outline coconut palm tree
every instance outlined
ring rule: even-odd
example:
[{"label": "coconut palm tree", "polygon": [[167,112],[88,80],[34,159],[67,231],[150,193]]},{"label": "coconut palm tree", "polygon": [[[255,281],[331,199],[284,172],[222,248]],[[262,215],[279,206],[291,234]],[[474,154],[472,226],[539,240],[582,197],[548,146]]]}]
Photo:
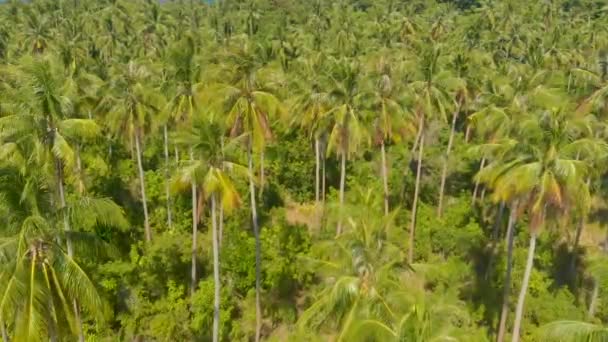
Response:
[{"label": "coconut palm tree", "polygon": [[[361,147],[369,142],[369,133],[365,126],[366,120],[370,113],[365,108],[365,97],[370,94],[365,92],[365,84],[360,74],[361,68],[357,60],[341,59],[334,59],[328,76],[331,83],[329,94],[331,108],[326,112],[324,120],[329,123],[323,124],[331,127],[329,138],[328,152],[335,151],[340,157],[340,177],[339,200],[340,207],[344,207],[345,199],[346,167],[347,158],[359,152]],[[340,235],[342,231],[342,218],[337,221],[336,235]]]},{"label": "coconut palm tree", "polygon": [[234,51],[229,51],[226,55],[226,64],[218,66],[223,81],[219,80],[208,88],[204,96],[206,101],[210,102],[213,111],[227,113],[226,118],[231,137],[235,137],[246,133],[246,145],[248,160],[250,201],[253,230],[256,242],[256,331],[255,338],[256,342],[260,340],[261,334],[262,314],[260,297],[261,293],[261,244],[259,234],[259,226],[256,201],[253,159],[255,151],[262,153],[266,143],[272,138],[270,119],[279,115],[281,111],[281,104],[263,77],[273,78],[277,71],[271,66],[264,65],[263,47],[244,45]]},{"label": "coconut palm tree", "polygon": [[[221,283],[220,279],[219,238],[217,217],[221,206],[223,213],[229,213],[240,204],[240,198],[232,180],[232,176],[235,172],[245,176],[247,172],[245,167],[225,160],[227,152],[235,149],[238,139],[224,145],[223,138],[224,126],[217,116],[211,115],[197,117],[191,130],[183,132],[176,137],[176,141],[181,145],[190,147],[193,159],[189,161],[183,161],[184,165],[177,175],[174,181],[176,188],[185,188],[193,184],[198,187],[198,191],[201,199],[210,199],[211,203],[210,214],[212,225],[213,262],[214,284],[214,306],[213,341],[217,342],[219,338],[219,316]],[[197,232],[195,228],[193,232],[192,289],[193,294],[198,280],[196,276],[196,251]],[[197,202],[193,201],[193,213],[197,210]]]},{"label": "coconut palm tree", "polygon": [[100,113],[107,113],[107,124],[112,134],[120,136],[130,144],[135,143],[137,166],[144,218],[145,240],[149,243],[152,239],[152,231],[150,227],[142,156],[143,152],[142,143],[146,131],[151,130],[152,116],[160,112],[164,105],[164,99],[151,84],[154,80],[152,71],[149,66],[134,61],[130,61],[125,64],[116,65],[111,68],[112,79],[107,84],[106,94],[100,103],[97,109]]},{"label": "coconut palm tree", "polygon": [[519,333],[529,278],[532,268],[537,236],[547,217],[553,218],[568,214],[574,208],[588,202],[589,194],[585,179],[587,168],[585,163],[574,158],[575,148],[584,142],[571,140],[572,136],[566,115],[559,111],[547,112],[543,110],[540,114],[534,115],[521,123],[520,134],[527,139],[516,143],[506,157],[488,166],[486,174],[479,177],[491,179],[488,185],[494,190],[494,197],[505,202],[516,196],[525,200],[522,204],[530,217],[530,242],[526,266],[517,305],[512,338],[514,342],[519,340]]}]

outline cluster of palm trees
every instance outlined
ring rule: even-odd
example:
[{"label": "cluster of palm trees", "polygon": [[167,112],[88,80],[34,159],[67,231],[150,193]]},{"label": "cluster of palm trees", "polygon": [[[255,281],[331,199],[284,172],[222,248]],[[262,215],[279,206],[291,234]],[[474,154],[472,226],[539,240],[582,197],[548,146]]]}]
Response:
[{"label": "cluster of palm trees", "polygon": [[[298,326],[320,328],[334,315],[339,340],[349,340],[367,330],[387,340],[443,334],[426,326],[432,315],[442,315],[440,305],[411,306],[413,294],[402,291],[412,265],[416,264],[416,220],[428,154],[424,148],[445,136],[436,194],[436,215],[441,218],[448,203],[456,144],[464,144],[479,166],[471,186],[473,204],[509,208],[509,221],[505,234],[507,262],[503,303],[497,338],[505,340],[510,303],[512,258],[517,227],[528,227],[528,257],[513,320],[512,342],[520,339],[524,305],[539,232],[576,223],[572,252],[576,254],[596,184],[600,182],[608,147],[604,141],[608,62],[602,50],[608,36],[584,7],[566,9],[561,1],[529,4],[522,1],[481,2],[475,10],[462,15],[451,5],[419,2],[370,1],[218,1],[211,4],[178,1],[161,5],[152,0],[56,1],[41,0],[26,4],[16,0],[0,6],[0,207],[4,226],[0,231],[0,324],[4,340],[60,339],[73,333],[85,340],[81,315],[101,312],[102,303],[93,285],[78,261],[112,249],[94,236],[99,226],[131,229],[122,209],[95,184],[121,155],[132,156],[137,189],[132,190],[141,203],[143,240],[149,244],[158,232],[173,229],[179,217],[175,207],[176,196],[191,196],[192,258],[190,289],[193,294],[198,284],[198,227],[206,216],[211,221],[214,289],[213,341],[219,341],[221,270],[220,254],[225,216],[241,205],[247,192],[255,245],[256,341],[262,339],[262,289],[259,193],[265,189],[265,148],[275,141],[275,128],[303,130],[309,136],[315,161],[314,203],[324,208],[330,186],[337,187],[337,205],[332,222],[334,254],[312,258],[328,268],[327,285],[300,318]],[[378,156],[382,193],[380,210],[364,211],[378,206],[373,194],[359,195],[370,200],[354,210],[347,190],[349,165],[366,158]],[[146,172],[161,170],[165,178],[163,208],[148,206]],[[415,177],[411,197],[392,191],[399,185],[388,182],[396,169],[408,177],[412,160]],[[386,238],[397,228],[396,215],[402,205],[411,206],[408,226],[400,240]],[[147,170],[146,145],[162,143],[162,162]],[[326,165],[335,153],[340,175],[337,184],[327,184]],[[409,151],[399,166],[389,157],[403,145]],[[150,212],[165,211],[166,225],[153,222]],[[580,26],[574,33],[563,30],[567,22]]]}]

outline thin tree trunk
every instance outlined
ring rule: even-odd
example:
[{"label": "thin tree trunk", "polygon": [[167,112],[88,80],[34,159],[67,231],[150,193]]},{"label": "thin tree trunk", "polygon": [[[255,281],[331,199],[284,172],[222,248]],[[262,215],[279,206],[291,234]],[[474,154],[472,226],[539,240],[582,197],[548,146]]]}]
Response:
[{"label": "thin tree trunk", "polygon": [[[474,205],[476,200],[477,195],[479,188],[479,184],[480,184],[479,180],[476,179],[475,182],[474,190],[473,192],[471,205]],[[484,166],[485,168],[486,159],[487,158],[483,157],[480,163],[479,171],[483,170]]]},{"label": "thin tree trunk", "polygon": [[498,238],[500,230],[502,218],[504,211],[505,206],[504,202],[500,202],[498,211],[495,220],[493,227],[492,238],[492,250],[488,264],[488,268],[485,277],[486,280],[490,279],[492,275],[494,267],[494,260],[496,256],[497,252]]},{"label": "thin tree trunk", "polygon": [[[581,213],[579,220],[572,249],[572,255],[570,260],[570,264],[569,271],[571,279],[575,278],[577,258],[577,252],[580,242],[581,235],[585,225],[585,215]],[[586,183],[587,187],[589,187],[591,179],[587,177]],[[577,161],[579,156],[577,154]]]},{"label": "thin tree trunk", "polygon": [[405,193],[406,187],[405,182],[405,178],[407,175],[409,168],[409,162],[410,162],[413,155],[417,149],[420,141],[421,132],[422,128],[422,122],[420,122],[419,125],[417,134],[413,145],[411,150],[410,151],[410,159],[407,163],[406,167],[405,167],[403,172],[404,184],[401,191],[400,197],[402,201],[405,199]]},{"label": "thin tree trunk", "polygon": [[315,199],[316,203],[319,203],[320,197],[320,148],[319,139],[315,137],[315,192]]},{"label": "thin tree trunk", "polygon": [[509,309],[509,302],[511,283],[512,263],[514,239],[514,228],[516,217],[518,202],[514,200],[511,205],[509,218],[506,235],[507,252],[506,269],[505,277],[503,287],[503,295],[502,304],[499,327],[497,338],[497,342],[503,342],[506,331],[506,325]]},{"label": "thin tree trunk", "polygon": [[423,156],[424,140],[424,135],[421,133],[418,154],[418,158],[416,179],[414,197],[412,206],[410,226],[409,239],[408,263],[412,264],[414,259],[414,253],[415,231],[416,224],[417,206],[418,199],[419,195],[421,174],[422,160]]},{"label": "thin tree trunk", "polygon": [[142,203],[144,215],[144,220],[145,236],[146,242],[151,242],[152,238],[151,228],[150,228],[148,212],[147,203],[147,199],[146,195],[145,186],[144,172],[142,162],[142,154],[140,144],[139,130],[136,130],[135,135],[136,154],[138,167],[139,178],[140,188],[142,199]]},{"label": "thin tree trunk", "polygon": [[468,143],[470,138],[471,127],[468,123],[465,131],[465,143]]},{"label": "thin tree trunk", "polygon": [[255,239],[255,256],[256,300],[256,321],[255,342],[259,342],[260,340],[262,317],[260,297],[261,285],[261,246],[259,232],[255,192],[253,162],[252,144],[253,144],[251,136],[250,135],[248,146],[248,160],[249,178],[250,198],[252,221]]},{"label": "thin tree trunk", "polygon": [[322,170],[321,189],[321,198],[323,203],[325,202],[326,188],[326,160],[324,152],[321,161]]},{"label": "thin tree trunk", "polygon": [[437,216],[441,217],[443,213],[443,200],[449,162],[449,159],[453,143],[453,138],[454,140],[456,122],[458,117],[459,108],[454,112],[452,120],[450,133],[444,161],[443,164],[443,168],[441,177],[439,197],[437,211]]},{"label": "thin tree trunk", "polygon": [[389,207],[389,199],[388,176],[388,170],[386,157],[385,144],[384,139],[381,144],[382,169],[382,173],[384,193],[384,210],[385,216],[388,216],[390,208]]},{"label": "thin tree trunk", "polygon": [[179,163],[179,154],[178,147],[176,146],[174,146],[174,155],[176,164]]},{"label": "thin tree trunk", "polygon": [[340,179],[339,202],[339,215],[336,233],[336,237],[340,235],[342,230],[343,213],[344,199],[345,186],[346,168],[346,153],[344,150],[341,156],[341,172]]},{"label": "thin tree trunk", "polygon": [[220,251],[223,241],[223,218],[224,214],[223,211],[223,206],[220,205],[219,212],[219,243]]},{"label": "thin tree trunk", "polygon": [[172,227],[172,210],[171,205],[170,186],[169,182],[170,174],[169,150],[168,145],[168,138],[167,125],[163,125],[164,143],[165,170],[165,187],[166,197],[167,217],[167,221],[169,229],[173,228]]},{"label": "thin tree trunk", "polygon": [[[191,185],[192,224],[192,238],[191,261],[191,294],[193,297],[197,286],[197,244],[198,222],[198,206],[197,189],[197,185],[195,180],[193,177]],[[194,162],[194,158],[192,150],[190,152],[190,159]]]},{"label": "thin tree trunk", "polygon": [[533,262],[536,244],[536,233],[532,232],[531,234],[529,247],[528,254],[524,276],[518,300],[516,309],[516,313],[512,337],[512,342],[518,342],[520,338],[520,330],[523,313],[526,294],[533,265]]},{"label": "thin tree trunk", "polygon": [[213,256],[214,287],[214,307],[213,330],[213,342],[219,342],[219,331],[220,309],[220,285],[221,287],[219,270],[220,266],[219,262],[219,254],[218,231],[216,216],[216,201],[217,194],[213,192],[211,199],[212,232]]},{"label": "thin tree trunk", "polygon": [[260,154],[260,194],[259,192],[260,199],[263,194],[265,185],[265,172],[264,161],[265,157],[264,155],[264,151],[261,151]]},{"label": "thin tree trunk", "polygon": [[593,288],[588,311],[588,318],[592,318],[594,317],[599,293],[599,282],[597,278],[593,276]]},{"label": "thin tree trunk", "polygon": [[5,342],[9,342],[9,340],[8,333],[7,333],[5,324],[3,319],[1,317],[0,319],[0,329],[2,336],[2,341]]},{"label": "thin tree trunk", "polygon": [[569,272],[571,279],[574,279],[576,270],[577,258],[577,253],[578,247],[580,243],[580,240],[584,226],[584,221],[585,219],[583,215],[580,216],[578,224],[572,249],[572,254],[570,259]]}]

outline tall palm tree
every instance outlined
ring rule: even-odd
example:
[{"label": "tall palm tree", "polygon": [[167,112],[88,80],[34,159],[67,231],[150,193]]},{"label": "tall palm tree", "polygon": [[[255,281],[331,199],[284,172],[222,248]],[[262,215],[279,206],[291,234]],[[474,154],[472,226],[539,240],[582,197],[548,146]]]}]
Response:
[{"label": "tall palm tree", "polygon": [[[360,75],[361,69],[358,61],[344,58],[334,60],[328,76],[331,83],[329,94],[331,107],[326,113],[324,118],[331,128],[329,138],[328,151],[335,151],[340,157],[340,174],[339,205],[343,209],[345,200],[346,164],[348,158],[359,151],[362,145],[366,144],[369,139],[369,133],[366,129],[365,125],[369,112],[365,110],[365,96],[370,95],[363,89],[365,85]],[[341,235],[343,219],[339,218],[336,229],[336,235]]]},{"label": "tall palm tree", "polygon": [[[243,175],[247,173],[245,167],[225,160],[226,152],[236,147],[237,139],[224,146],[223,139],[224,124],[211,114],[209,116],[196,118],[191,130],[181,133],[176,139],[179,144],[190,147],[193,159],[189,161],[185,161],[174,182],[177,188],[187,188],[191,183],[196,185],[201,198],[210,199],[211,203],[210,213],[212,226],[213,263],[214,285],[214,305],[213,342],[219,341],[219,319],[221,283],[220,278],[219,239],[218,223],[217,218],[221,207],[223,213],[229,213],[240,204],[240,198],[231,178],[231,173],[239,172]],[[196,255],[193,254],[192,294],[197,283],[196,272]],[[196,248],[197,232],[193,229],[193,248]],[[193,201],[193,213],[197,210],[197,203]]]},{"label": "tall palm tree", "polygon": [[142,155],[142,140],[144,139],[146,130],[150,130],[152,122],[151,117],[162,109],[164,105],[164,99],[151,84],[154,80],[150,67],[135,61],[130,61],[125,64],[117,65],[111,69],[112,77],[107,86],[106,94],[98,106],[98,112],[107,113],[107,122],[112,134],[118,135],[130,143],[135,143],[137,165],[144,218],[145,240],[149,243],[152,239],[152,230],[150,226]]},{"label": "tall palm tree", "polygon": [[388,61],[381,59],[377,66],[378,80],[374,91],[373,92],[372,107],[377,116],[374,123],[375,133],[374,139],[379,143],[381,152],[381,164],[384,195],[384,210],[386,216],[390,210],[389,203],[388,168],[386,154],[386,144],[396,141],[415,131],[413,121],[405,110],[397,97],[400,91],[394,83],[395,76]]},{"label": "tall palm tree", "polygon": [[253,163],[254,151],[263,152],[266,142],[272,138],[270,119],[277,116],[281,111],[281,104],[270,88],[264,83],[264,77],[272,77],[276,72],[273,67],[264,65],[263,60],[260,55],[264,52],[261,47],[244,45],[235,51],[228,52],[225,65],[220,65],[218,69],[223,71],[221,75],[223,82],[219,81],[209,87],[205,95],[214,106],[216,112],[227,112],[227,122],[232,138],[246,133],[247,138],[245,143],[247,151],[248,161],[250,202],[253,230],[256,243],[256,325],[255,341],[259,342],[261,335],[262,314],[261,303],[261,247],[255,190],[254,168]]},{"label": "tall palm tree", "polygon": [[[187,36],[176,43],[169,52],[167,56],[167,61],[168,77],[167,81],[169,90],[172,95],[166,106],[163,121],[165,121],[163,128],[165,167],[167,176],[170,171],[168,125],[172,122],[177,125],[182,125],[191,121],[200,106],[198,98],[202,88],[200,81],[201,66],[196,59],[196,46],[192,37]],[[167,206],[167,218],[169,227],[172,228],[172,212],[168,178],[167,178],[166,188]],[[177,148],[176,155],[178,155]]]},{"label": "tall palm tree", "polygon": [[570,213],[570,209],[588,202],[589,194],[585,179],[587,171],[586,164],[574,158],[575,151],[582,142],[570,140],[572,135],[569,131],[568,117],[559,111],[542,112],[521,123],[520,134],[527,139],[515,144],[507,157],[487,168],[488,178],[492,180],[489,185],[494,189],[495,197],[501,200],[506,201],[514,196],[525,198],[524,206],[530,217],[530,241],[527,260],[520,293],[518,299],[512,337],[513,342],[518,341],[526,294],[532,268],[537,236],[547,217],[551,218]]}]

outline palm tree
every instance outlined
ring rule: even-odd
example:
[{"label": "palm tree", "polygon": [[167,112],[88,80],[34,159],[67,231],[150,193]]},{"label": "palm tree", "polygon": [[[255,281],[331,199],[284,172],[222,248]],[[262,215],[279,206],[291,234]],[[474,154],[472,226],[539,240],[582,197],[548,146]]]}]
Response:
[{"label": "palm tree", "polygon": [[[201,199],[211,199],[211,209],[210,213],[212,225],[213,262],[214,284],[214,306],[213,341],[217,342],[219,338],[219,319],[221,283],[220,278],[219,239],[217,216],[219,211],[218,200],[223,212],[229,213],[240,204],[240,199],[228,171],[246,173],[245,168],[239,165],[225,160],[226,150],[234,149],[237,139],[224,146],[223,141],[223,125],[215,116],[196,117],[192,129],[179,135],[176,139],[180,145],[188,146],[193,156],[192,160],[185,162],[185,166],[180,170],[174,182],[177,188],[184,188],[192,184],[197,187]],[[196,275],[196,249],[197,231],[193,228],[192,293],[195,289],[197,280]],[[193,200],[193,213],[197,210],[197,202]]]},{"label": "palm tree", "polygon": [[[334,150],[341,158],[339,200],[340,208],[344,207],[345,197],[346,163],[349,156],[358,152],[361,146],[369,140],[369,135],[365,128],[366,117],[369,113],[365,109],[365,99],[364,84],[360,75],[361,69],[357,61],[343,58],[333,61],[329,77],[331,84],[329,95],[331,107],[325,114],[325,119],[332,128],[329,137],[328,152]],[[336,235],[340,235],[342,231],[342,219],[338,218]]]},{"label": "palm tree", "polygon": [[374,112],[378,113],[374,123],[375,131],[375,140],[379,143],[381,152],[382,174],[384,197],[384,212],[387,216],[390,210],[389,203],[388,168],[386,154],[386,144],[394,141],[398,141],[408,133],[412,133],[415,129],[411,119],[400,103],[398,98],[396,98],[400,91],[394,84],[393,80],[394,76],[389,62],[383,59],[378,64],[378,72],[379,76],[373,96],[373,108]]},{"label": "palm tree", "polygon": [[98,107],[98,111],[107,113],[107,119],[109,127],[112,133],[123,137],[126,141],[135,143],[138,173],[144,218],[145,240],[150,243],[152,236],[152,232],[149,221],[143,163],[142,158],[142,142],[146,130],[150,128],[152,115],[158,113],[163,106],[164,100],[151,85],[153,75],[149,67],[130,60],[127,64],[115,66],[111,69],[112,77],[107,86],[106,96],[101,101]]},{"label": "palm tree", "polygon": [[513,342],[518,341],[527,288],[532,268],[537,236],[547,217],[555,217],[568,213],[570,209],[588,202],[588,188],[584,178],[587,171],[585,163],[572,158],[581,141],[571,141],[567,116],[560,112],[544,112],[520,123],[520,134],[527,139],[514,145],[512,150],[503,159],[488,166],[486,175],[480,175],[491,180],[490,187],[494,189],[494,197],[505,202],[514,196],[526,199],[524,205],[530,217],[530,242],[525,270],[517,305],[512,338]]},{"label": "palm tree", "polygon": [[325,170],[321,173],[322,163],[321,159],[324,154],[322,150],[322,144],[321,140],[326,133],[326,127],[322,126],[324,116],[328,110],[329,104],[329,95],[323,88],[323,82],[320,76],[324,61],[324,55],[320,53],[311,57],[301,60],[296,60],[295,72],[301,71],[301,76],[299,73],[293,78],[294,90],[298,95],[293,98],[293,124],[303,128],[307,130],[314,141],[315,159],[315,200],[318,204],[322,198],[325,199],[324,189],[321,184],[325,179]]},{"label": "palm tree", "polygon": [[297,324],[300,330],[311,328],[315,330],[321,329],[324,325],[335,326],[332,330],[338,334],[336,341],[350,340],[348,336],[356,320],[362,315],[369,314],[378,319],[385,317],[393,317],[400,304],[392,301],[394,292],[399,292],[400,275],[408,269],[402,261],[403,257],[401,250],[395,243],[396,227],[394,223],[398,211],[393,211],[387,216],[382,215],[382,201],[372,189],[363,189],[359,188],[354,199],[361,202],[345,208],[338,207],[336,220],[341,219],[346,208],[350,228],[334,239],[321,241],[314,245],[311,258],[304,259],[323,279],[324,285],[319,293],[315,295],[314,302],[301,314]]},{"label": "palm tree", "polygon": [[438,45],[434,44],[420,56],[421,60],[420,79],[413,82],[409,85],[416,97],[414,105],[416,114],[418,118],[418,139],[417,143],[418,151],[418,156],[417,171],[410,223],[410,229],[408,262],[413,262],[414,256],[415,228],[422,166],[425,134],[427,121],[438,115],[441,118],[445,118],[446,111],[450,109],[453,104],[449,96],[449,91],[460,84],[459,80],[451,76],[448,72],[440,70],[440,63],[441,51]]},{"label": "palm tree", "polygon": [[226,82],[219,82],[211,86],[205,95],[210,98],[210,102],[217,108],[216,112],[227,112],[227,122],[232,138],[246,133],[246,145],[248,160],[250,201],[253,228],[256,244],[256,332],[255,341],[259,342],[261,334],[262,314],[260,297],[261,293],[261,244],[259,234],[259,226],[256,201],[253,159],[254,151],[262,152],[266,143],[272,136],[270,118],[277,116],[281,110],[280,102],[272,92],[264,83],[264,77],[272,77],[276,72],[272,67],[263,65],[263,61],[260,55],[263,51],[260,46],[252,47],[245,45],[236,51],[228,53],[226,57],[227,65],[220,65],[219,69],[225,71],[221,76]]},{"label": "palm tree", "polygon": [[[169,76],[168,81],[171,93],[174,94],[169,100],[166,107],[163,129],[165,165],[167,178],[166,186],[167,208],[167,217],[169,229],[172,227],[172,218],[171,201],[169,187],[169,174],[170,170],[169,151],[168,122],[173,121],[176,125],[181,125],[192,120],[196,111],[198,111],[200,106],[198,98],[201,91],[202,85],[199,81],[201,65],[195,60],[196,54],[196,48],[194,40],[188,36],[177,42],[170,51],[167,57],[168,71]],[[176,157],[178,154],[176,147]],[[193,200],[196,201],[195,195]]]}]

